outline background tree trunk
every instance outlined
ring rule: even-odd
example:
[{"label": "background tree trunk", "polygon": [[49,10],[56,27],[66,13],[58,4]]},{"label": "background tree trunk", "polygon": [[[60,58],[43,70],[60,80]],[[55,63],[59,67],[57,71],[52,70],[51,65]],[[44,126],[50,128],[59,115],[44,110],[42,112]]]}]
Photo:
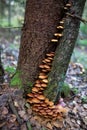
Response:
[{"label": "background tree trunk", "polygon": [[63,9],[64,5],[63,0],[60,1],[50,0],[50,3],[49,0],[27,0],[26,5],[25,19],[23,28],[22,33],[20,50],[18,64],[17,70],[20,70],[21,74],[22,81],[24,86],[31,82],[33,83],[36,79],[39,72],[39,68],[38,67],[41,63],[42,59],[44,58],[46,53],[54,50],[55,48],[55,47],[50,41],[53,37],[54,31],[55,33],[57,29],[56,28],[58,24],[59,20],[60,20],[63,13]]},{"label": "background tree trunk", "polygon": [[0,45],[0,83],[3,83],[4,79],[4,71],[1,61],[1,50],[2,50]]}]

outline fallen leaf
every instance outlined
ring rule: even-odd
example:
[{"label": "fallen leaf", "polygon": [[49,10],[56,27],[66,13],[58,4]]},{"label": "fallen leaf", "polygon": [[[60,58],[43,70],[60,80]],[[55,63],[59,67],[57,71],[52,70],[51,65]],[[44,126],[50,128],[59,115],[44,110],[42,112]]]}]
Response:
[{"label": "fallen leaf", "polygon": [[58,121],[54,121],[53,123],[52,121],[52,125],[58,128],[62,128],[63,126],[63,122]]},{"label": "fallen leaf", "polygon": [[46,125],[46,127],[50,129],[51,130],[52,130],[52,126],[51,123],[48,122]]},{"label": "fallen leaf", "polygon": [[10,114],[9,121],[10,122],[12,123],[16,121],[16,115],[12,114]]},{"label": "fallen leaf", "polygon": [[4,115],[8,114],[8,109],[5,107],[3,107],[2,115],[3,114]]}]

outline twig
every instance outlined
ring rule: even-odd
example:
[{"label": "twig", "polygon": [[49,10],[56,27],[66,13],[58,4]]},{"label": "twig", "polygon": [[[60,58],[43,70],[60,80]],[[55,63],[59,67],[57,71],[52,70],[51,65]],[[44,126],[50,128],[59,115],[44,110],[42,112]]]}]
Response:
[{"label": "twig", "polygon": [[76,18],[84,23],[84,24],[87,23],[87,20],[83,19],[79,16],[74,14],[75,15],[68,13],[66,13],[67,15],[72,17],[75,18]]},{"label": "twig", "polygon": [[9,96],[8,102],[11,109],[14,114],[16,115],[18,123],[21,124],[22,122],[20,118],[14,105],[12,99],[10,95]]}]

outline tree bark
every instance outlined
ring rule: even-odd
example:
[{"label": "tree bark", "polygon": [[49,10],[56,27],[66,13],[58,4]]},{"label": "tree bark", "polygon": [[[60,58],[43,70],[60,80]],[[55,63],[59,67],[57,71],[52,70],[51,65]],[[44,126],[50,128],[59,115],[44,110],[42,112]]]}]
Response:
[{"label": "tree bark", "polygon": [[37,67],[41,64],[42,60],[45,56],[45,54],[51,51],[55,50],[55,46],[50,41],[53,37],[54,31],[55,33],[57,29],[56,28],[58,24],[59,20],[60,20],[63,13],[63,9],[64,5],[63,0],[60,1],[50,0],[50,3],[49,0],[27,0],[26,4],[26,8],[24,24],[22,32],[21,42],[20,49],[18,64],[17,70],[21,72],[21,76],[23,85],[25,86],[31,83],[35,83],[34,82],[36,79],[39,72],[39,67]]},{"label": "tree bark", "polygon": [[[20,74],[25,91],[26,91],[26,86],[31,86],[28,84],[32,83],[33,84],[35,80],[36,80],[40,70],[39,71],[39,66],[41,63],[46,54],[52,51],[55,51],[55,55],[53,63],[51,72],[49,73],[49,77],[48,79],[49,81],[47,89],[44,92],[45,96],[54,101],[58,99],[58,95],[60,95],[61,88],[64,80],[65,79],[65,75],[70,59],[72,53],[75,45],[75,43],[78,33],[80,22],[76,17],[74,20],[74,18],[67,16],[64,25],[63,37],[61,38],[59,43],[55,45],[49,41],[53,38],[53,34],[58,31],[57,30],[56,28],[64,13],[64,5],[67,1],[65,0],[65,3],[63,0],[59,1],[54,0],[50,0],[50,2],[47,0],[31,0],[27,0],[26,5],[25,19],[23,28],[22,33],[20,49],[18,64],[17,71],[20,71]],[[80,0],[76,1],[74,0],[70,0],[71,5],[72,5],[69,11],[69,13],[70,13],[74,15],[75,14],[81,17],[82,15],[83,10],[84,6],[86,0]]]},{"label": "tree bark", "polygon": [[[80,25],[80,20],[78,18],[74,18],[67,15],[64,26],[63,36],[60,41],[59,46],[57,46],[55,53],[54,61],[53,62],[52,66],[52,70],[49,75],[49,83],[47,88],[44,93],[49,99],[54,101],[57,102],[59,97],[61,93],[61,88],[62,88],[65,77],[66,72],[68,67],[69,62],[74,48],[75,44],[77,38]],[[76,15],[82,17],[82,15],[85,3],[86,0],[81,0],[75,1],[77,0],[74,0],[70,1],[72,6],[71,7],[69,11],[69,13],[73,15],[73,16]]]}]

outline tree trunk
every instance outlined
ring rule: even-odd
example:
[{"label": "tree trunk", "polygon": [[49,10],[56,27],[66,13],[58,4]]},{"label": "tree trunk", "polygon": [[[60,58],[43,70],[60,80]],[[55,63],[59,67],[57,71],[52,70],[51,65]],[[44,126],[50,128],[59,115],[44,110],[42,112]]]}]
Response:
[{"label": "tree trunk", "polygon": [[[67,15],[64,26],[63,37],[61,38],[59,46],[58,45],[55,52],[55,56],[52,67],[52,70],[49,75],[49,83],[47,88],[44,93],[49,99],[54,101],[57,102],[58,98],[59,98],[65,77],[66,72],[68,67],[69,62],[74,48],[75,44],[77,38],[80,25],[80,21],[79,19],[75,17],[71,17]],[[73,14],[73,16],[77,16],[82,17],[82,13],[84,8],[85,2],[87,0],[81,0],[75,1],[77,0],[72,0],[72,5],[68,13]]]},{"label": "tree trunk", "polygon": [[55,33],[57,29],[56,28],[58,24],[59,20],[60,20],[63,13],[63,9],[64,5],[63,0],[60,1],[50,0],[50,3],[49,0],[27,0],[26,4],[26,8],[24,24],[22,32],[21,43],[19,57],[17,70],[20,71],[23,85],[25,86],[29,84],[34,82],[36,79],[39,72],[39,67],[38,67],[41,63],[43,58],[44,58],[46,53],[54,50],[55,48],[54,43],[53,45],[50,41],[53,37],[54,31]]},{"label": "tree trunk", "polygon": [[1,45],[0,48],[0,83],[3,83],[4,79],[4,71],[1,61]]},{"label": "tree trunk", "polygon": [[[22,83],[26,91],[26,86],[29,86],[30,88],[29,84],[31,83],[33,84],[35,80],[36,80],[40,70],[39,71],[39,66],[44,58],[45,58],[46,53],[53,51],[55,51],[55,55],[54,60],[52,66],[52,70],[49,75],[49,81],[48,86],[44,93],[49,99],[54,101],[57,100],[59,93],[60,90],[62,86],[62,84],[65,78],[65,74],[67,70],[68,65],[70,60],[71,54],[72,54],[75,43],[78,33],[80,23],[79,19],[68,16],[67,17],[65,21],[64,26],[63,36],[58,44],[54,44],[50,42],[53,37],[54,39],[54,33],[57,32],[56,26],[57,27],[59,22],[63,16],[64,14],[64,1],[62,0],[54,1],[56,0],[50,0],[50,2],[47,0],[27,0],[26,5],[25,19],[23,28],[22,33],[20,50],[18,64],[17,71],[19,71],[22,79]],[[76,1],[74,0],[70,0],[71,5],[72,5],[69,11],[69,13],[71,13],[74,15],[82,16],[83,9],[85,2],[85,0],[80,0]],[[56,52],[55,50],[56,48]]]}]

